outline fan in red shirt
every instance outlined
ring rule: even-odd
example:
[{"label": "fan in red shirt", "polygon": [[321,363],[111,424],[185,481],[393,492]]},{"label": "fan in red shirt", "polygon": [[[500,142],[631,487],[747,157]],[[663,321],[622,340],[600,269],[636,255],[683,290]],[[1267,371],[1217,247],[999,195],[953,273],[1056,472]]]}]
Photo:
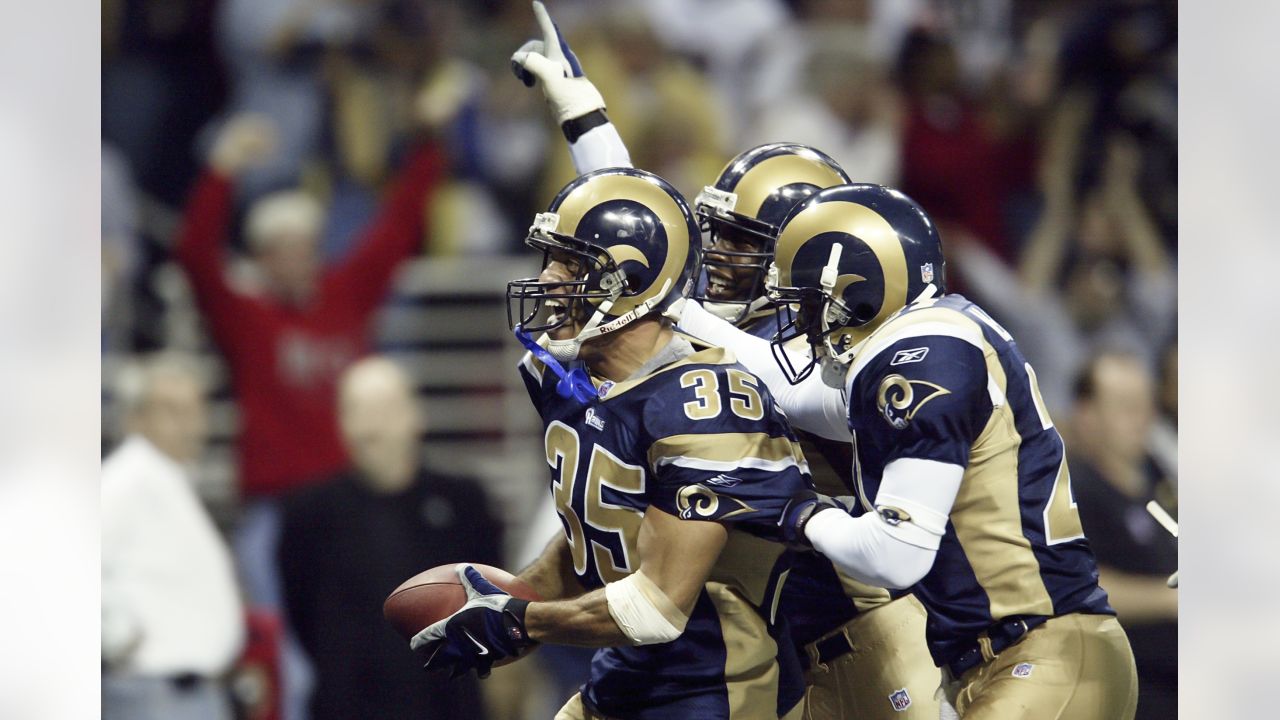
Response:
[{"label": "fan in red shirt", "polygon": [[263,294],[248,294],[235,290],[227,281],[224,242],[233,211],[233,181],[238,175],[269,155],[275,141],[274,129],[263,117],[243,116],[232,119],[215,142],[207,169],[189,201],[177,249],[212,337],[225,359],[240,413],[239,454],[241,491],[245,497],[270,497],[345,468],[346,458],[336,424],[336,379],[347,366],[370,350],[370,320],[386,295],[396,266],[415,251],[423,237],[425,201],[443,174],[444,161],[436,145],[426,142],[415,149],[374,220],[343,262],[322,268],[317,247],[324,214],[317,202],[298,192],[281,192],[261,199],[250,209],[245,225],[248,244],[266,283]]}]

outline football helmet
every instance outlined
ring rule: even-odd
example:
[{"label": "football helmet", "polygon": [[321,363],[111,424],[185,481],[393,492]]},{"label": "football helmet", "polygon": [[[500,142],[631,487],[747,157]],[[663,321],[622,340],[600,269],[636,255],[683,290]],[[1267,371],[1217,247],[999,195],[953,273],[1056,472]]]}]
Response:
[{"label": "football helmet", "polygon": [[832,158],[809,146],[791,143],[770,143],[747,150],[730,161],[722,171],[714,185],[705,187],[695,200],[695,212],[704,235],[704,246],[694,296],[709,311],[733,323],[740,323],[765,306],[764,279],[782,220],[795,205],[823,188],[851,182],[846,173]]},{"label": "football helmet", "polygon": [[[775,358],[792,384],[802,381],[820,362],[824,383],[842,389],[846,370],[859,343],[905,305],[945,293],[945,268],[939,233],[926,212],[911,198],[892,188],[871,184],[850,184],[821,190],[796,207],[783,222],[766,285],[769,298],[776,304],[779,329],[772,341]],[[803,336],[812,350],[808,363],[797,369],[781,347]]]},{"label": "football helmet", "polygon": [[536,277],[510,281],[507,290],[509,323],[527,333],[546,332],[575,320],[581,323],[580,331],[571,339],[549,339],[547,349],[555,359],[566,363],[576,358],[583,341],[619,330],[652,312],[662,312],[688,292],[696,265],[698,229],[690,209],[676,189],[657,175],[633,168],[606,168],[580,176],[562,189],[547,211],[536,216],[525,243],[544,252],[543,269],[554,260],[565,263],[575,273],[572,280],[553,282]]}]

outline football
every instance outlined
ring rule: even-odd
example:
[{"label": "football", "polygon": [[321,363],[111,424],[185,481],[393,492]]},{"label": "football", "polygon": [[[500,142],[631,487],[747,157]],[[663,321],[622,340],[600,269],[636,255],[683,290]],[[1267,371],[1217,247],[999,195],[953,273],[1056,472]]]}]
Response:
[{"label": "football", "polygon": [[[383,611],[385,619],[408,641],[423,629],[459,610],[466,603],[466,595],[454,569],[461,563],[452,563],[438,566],[417,574],[400,585],[384,601]],[[471,566],[496,586],[518,598],[533,601],[542,600],[530,585],[502,569],[472,562]]]}]

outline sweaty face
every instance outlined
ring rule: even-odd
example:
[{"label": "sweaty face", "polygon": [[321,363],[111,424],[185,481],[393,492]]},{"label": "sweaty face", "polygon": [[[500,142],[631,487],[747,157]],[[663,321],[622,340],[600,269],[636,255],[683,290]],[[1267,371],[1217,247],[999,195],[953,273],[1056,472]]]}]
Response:
[{"label": "sweaty face", "polygon": [[715,302],[738,301],[749,301],[753,299],[758,281],[761,276],[759,269],[754,264],[760,260],[732,253],[756,253],[762,251],[760,239],[731,226],[723,225],[715,231],[715,240],[705,255],[707,278],[706,298]]}]

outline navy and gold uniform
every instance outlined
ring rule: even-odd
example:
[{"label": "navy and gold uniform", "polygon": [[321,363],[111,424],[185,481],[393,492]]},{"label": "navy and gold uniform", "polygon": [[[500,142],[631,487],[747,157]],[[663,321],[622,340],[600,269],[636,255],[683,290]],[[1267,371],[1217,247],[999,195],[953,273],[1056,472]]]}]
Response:
[{"label": "navy and gold uniform", "polygon": [[[1071,491],[1063,442],[1045,408],[1033,372],[1008,333],[977,306],[957,294],[907,305],[874,331],[854,357],[848,376],[849,425],[855,436],[855,485],[866,510],[872,511],[883,469],[896,458],[915,458],[962,466],[966,469],[933,568],[912,590],[929,612],[927,639],[934,661],[964,683],[954,688],[957,711],[978,713],[970,704],[988,682],[1015,683],[1038,672],[1042,677],[1058,673],[1080,693],[1112,693],[1117,717],[1131,717],[1135,683],[1113,682],[1134,672],[1127,641],[1098,582],[1098,567],[1084,535]],[[991,694],[982,709],[997,717],[1021,703],[1015,691]],[[1090,647],[1051,639],[1071,631],[1109,648],[1086,657]],[[1002,636],[1017,640],[1027,637],[1001,654]],[[1021,686],[1034,695],[1037,686],[1026,682]],[[1112,681],[1091,684],[1089,678]]]},{"label": "navy and gold uniform", "polygon": [[[873,184],[852,184],[821,190],[796,207],[781,225],[767,289],[779,310],[780,330],[770,343],[783,380],[807,388],[789,397],[789,410],[808,425],[830,429],[841,404],[852,438],[854,486],[865,517],[838,526],[855,535],[844,548],[833,533],[817,545],[844,555],[845,566],[879,578],[902,578],[928,612],[927,639],[932,659],[942,668],[946,698],[965,718],[1052,717],[1063,719],[1133,718],[1137,679],[1129,643],[1098,583],[1098,571],[1074,505],[1062,441],[1041,400],[1034,373],[1007,332],[977,306],[946,291],[945,259],[938,230],[922,207],[897,190]],[[888,563],[857,552],[863,540],[911,565],[911,573],[892,574]],[[811,351],[802,355],[783,351],[787,343],[802,340]],[[886,471],[894,490],[879,498]]]},{"label": "navy and gold uniform", "polygon": [[[817,554],[799,554],[782,593],[781,607],[806,672],[806,719],[854,717],[863,719],[933,720],[940,712],[934,694],[940,678],[924,644],[925,613],[919,602],[908,595],[894,599],[887,590],[862,583],[840,572],[827,558]],[[717,181],[715,189],[735,193],[735,213],[718,212],[705,192],[697,207],[713,244],[703,250],[702,284],[694,297],[750,335],[769,341],[779,329],[776,311],[762,296],[765,268],[772,259],[777,228],[791,208],[822,187],[849,180],[831,159],[811,148],[781,143],[751,149],[729,163]],[[850,445],[796,430],[818,491],[831,496],[853,494]],[[727,302],[706,294],[707,275],[717,265],[737,273],[756,271],[757,278],[745,302]],[[717,234],[728,232],[739,238],[756,238],[756,251],[727,251],[714,245]]]},{"label": "navy and gold uniform", "polygon": [[574,701],[593,715],[623,718],[774,718],[798,712],[803,690],[799,664],[779,613],[779,594],[790,567],[790,553],[777,541],[779,514],[794,493],[811,486],[802,452],[765,387],[721,348],[704,348],[643,376],[618,383],[594,381],[600,397],[586,405],[557,395],[555,377],[530,355],[519,368],[545,427],[546,455],[552,474],[551,488],[571,548],[576,576],[588,591],[621,579],[636,570],[636,543],[642,515],[650,505],[680,518],[723,522],[729,531],[728,540],[680,637],[666,644],[601,648],[593,660],[590,678]]}]

